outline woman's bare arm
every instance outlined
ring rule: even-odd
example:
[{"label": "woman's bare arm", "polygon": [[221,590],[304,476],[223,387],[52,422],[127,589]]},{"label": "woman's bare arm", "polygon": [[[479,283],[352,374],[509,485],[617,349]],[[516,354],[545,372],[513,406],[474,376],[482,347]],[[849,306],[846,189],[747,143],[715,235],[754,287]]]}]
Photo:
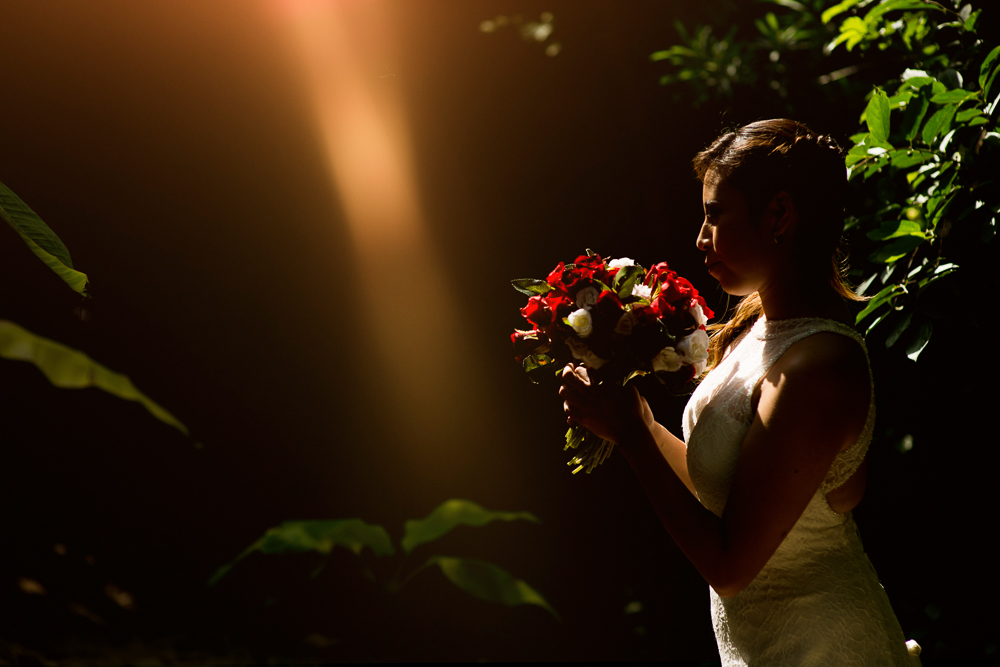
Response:
[{"label": "woman's bare arm", "polygon": [[744,440],[725,511],[720,519],[701,505],[664,455],[645,420],[640,399],[635,389],[625,390],[614,407],[589,398],[577,403],[578,379],[564,377],[564,394],[570,416],[597,433],[618,443],[640,480],[664,527],[706,580],[723,597],[735,595],[755,578],[801,515],[821,483],[836,454],[860,435],[867,414],[869,383],[867,365],[862,349],[849,339],[835,334],[817,334],[793,345],[764,377],[755,418]]},{"label": "woman's bare arm", "polygon": [[687,465],[687,448],[685,443],[660,424],[654,421],[650,427],[650,431],[661,453],[677,476],[693,495],[697,495],[689,475]]}]

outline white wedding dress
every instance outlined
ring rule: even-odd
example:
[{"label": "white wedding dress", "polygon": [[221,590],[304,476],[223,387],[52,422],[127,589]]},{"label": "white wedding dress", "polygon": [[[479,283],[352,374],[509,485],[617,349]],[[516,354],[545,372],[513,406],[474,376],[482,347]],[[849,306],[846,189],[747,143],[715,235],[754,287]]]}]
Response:
[{"label": "white wedding dress", "polygon": [[[839,514],[830,507],[825,495],[845,482],[863,461],[872,433],[874,414],[874,390],[867,420],[858,442],[837,455],[826,477],[800,518],[757,577],[737,595],[724,599],[710,588],[713,623],[723,665],[833,665],[841,667],[852,665],[919,666],[919,645],[906,641],[888,599],[867,556],[851,513]],[[829,331],[849,336],[865,347],[862,337],[852,329],[835,321],[809,318],[768,322],[762,316],[715,369],[704,378],[687,403],[682,421],[689,473],[701,504],[720,517],[723,513],[743,440],[753,420],[751,396],[755,386],[772,365],[792,344],[812,334]]]}]

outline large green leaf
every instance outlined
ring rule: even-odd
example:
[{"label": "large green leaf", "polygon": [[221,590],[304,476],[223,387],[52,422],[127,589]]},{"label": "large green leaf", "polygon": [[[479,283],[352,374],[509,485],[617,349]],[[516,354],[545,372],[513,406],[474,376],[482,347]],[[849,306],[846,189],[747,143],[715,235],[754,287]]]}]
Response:
[{"label": "large green leaf", "polygon": [[424,519],[407,521],[404,526],[404,536],[401,542],[402,549],[408,553],[421,544],[440,538],[459,525],[479,527],[496,520],[508,521],[523,520],[540,523],[536,516],[528,512],[510,512],[490,511],[473,502],[459,499],[450,499],[441,504]]},{"label": "large green leaf", "polygon": [[38,367],[52,384],[61,388],[77,388],[96,387],[122,399],[139,402],[157,419],[176,428],[187,435],[188,429],[167,411],[138,390],[127,376],[114,372],[95,362],[86,354],[46,338],[34,334],[14,323],[6,320],[0,320],[0,357],[12,360],[28,361]]},{"label": "large green leaf", "polygon": [[957,108],[957,104],[949,104],[936,112],[926,123],[922,132],[922,139],[928,146],[932,145],[934,141],[939,135],[947,133],[950,127]]},{"label": "large green leaf", "polygon": [[870,133],[873,139],[878,142],[887,142],[890,131],[890,107],[887,95],[883,90],[876,87],[866,109],[866,122]]},{"label": "large green leaf", "polygon": [[68,249],[58,237],[41,219],[37,214],[14,193],[0,182],[0,215],[21,237],[33,252],[74,290],[85,297],[88,278],[85,274],[75,270]]},{"label": "large green leaf", "polygon": [[313,551],[323,554],[330,554],[335,546],[342,546],[359,555],[364,547],[368,547],[378,556],[391,555],[395,553],[388,534],[382,526],[365,522],[359,519],[338,519],[334,520],[301,520],[285,521],[280,525],[269,529],[230,563],[219,568],[209,581],[210,586],[215,584],[238,562],[255,551],[265,554],[289,553]]},{"label": "large green leaf", "polygon": [[431,565],[437,565],[448,580],[461,589],[481,599],[510,606],[529,604],[540,606],[559,618],[555,611],[539,593],[522,580],[516,579],[506,571],[499,567],[490,563],[477,560],[438,556],[429,559],[424,567]]}]

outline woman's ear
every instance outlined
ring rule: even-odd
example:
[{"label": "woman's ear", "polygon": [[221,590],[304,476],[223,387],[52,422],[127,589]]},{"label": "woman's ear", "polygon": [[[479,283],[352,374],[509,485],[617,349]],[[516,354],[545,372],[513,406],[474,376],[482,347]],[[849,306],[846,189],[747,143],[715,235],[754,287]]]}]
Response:
[{"label": "woman's ear", "polygon": [[779,191],[774,197],[768,206],[767,211],[769,216],[773,222],[773,230],[775,243],[779,244],[794,234],[798,219],[798,213],[793,198],[785,191]]}]

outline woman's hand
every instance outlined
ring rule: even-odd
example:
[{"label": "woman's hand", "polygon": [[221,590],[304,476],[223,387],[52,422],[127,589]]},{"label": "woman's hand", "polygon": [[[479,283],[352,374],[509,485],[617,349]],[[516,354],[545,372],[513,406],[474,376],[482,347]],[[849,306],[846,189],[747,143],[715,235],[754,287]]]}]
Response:
[{"label": "woman's hand", "polygon": [[621,445],[623,440],[627,440],[639,429],[649,430],[654,423],[653,415],[647,403],[632,385],[621,387],[611,383],[595,383],[585,367],[569,364],[562,371],[562,385],[558,393],[564,400],[564,409],[569,424],[582,426],[604,439]]}]

